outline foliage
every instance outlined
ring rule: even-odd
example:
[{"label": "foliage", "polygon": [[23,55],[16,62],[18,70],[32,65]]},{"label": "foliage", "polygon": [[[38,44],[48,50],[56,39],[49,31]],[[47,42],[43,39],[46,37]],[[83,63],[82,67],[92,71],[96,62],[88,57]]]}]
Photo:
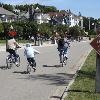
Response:
[{"label": "foliage", "polygon": [[93,29],[91,31],[90,29],[88,33],[90,33],[87,35],[96,35],[96,31]]},{"label": "foliage", "polygon": [[15,8],[20,10],[21,12],[24,11],[28,11],[28,8],[31,6],[33,6],[34,10],[37,6],[40,10],[41,8],[41,12],[45,13],[52,12],[56,12],[57,11],[56,7],[52,6],[47,6],[41,5],[37,3],[38,4],[33,4],[29,5],[25,4],[27,5],[16,5]]},{"label": "foliage", "polygon": [[4,31],[4,28],[2,23],[0,23],[0,33]]},{"label": "foliage", "polygon": [[63,34],[67,31],[68,33],[68,25],[65,25],[59,24],[54,27],[55,29],[53,30],[55,30],[61,34],[62,33]]},{"label": "foliage", "polygon": [[38,25],[38,32],[43,35],[47,35],[48,33],[48,36],[51,36],[53,31],[53,25],[47,23],[43,23],[40,25]]},{"label": "foliage", "polygon": [[81,35],[81,28],[78,26],[72,26],[74,27],[70,27],[69,30],[69,34],[73,37],[78,38],[76,37]]},{"label": "foliage", "polygon": [[9,4],[10,5],[6,4],[0,3],[0,7],[4,6],[2,7],[5,8],[5,9],[13,12],[13,6]]},{"label": "foliage", "polygon": [[16,31],[17,33],[17,37],[19,37],[21,39],[27,39],[30,37],[28,36],[33,36],[37,34],[38,33],[39,33],[45,36],[49,36],[49,37],[54,34],[55,30],[56,31],[60,34],[65,34],[63,33],[67,32],[72,36],[76,38],[78,37],[76,36],[84,36],[84,30],[80,30],[82,29],[78,26],[74,26],[69,28],[68,25],[64,25],[60,24],[56,25],[51,25],[53,24],[47,23],[37,24],[36,22],[32,21],[15,21],[17,22],[7,23],[3,23],[4,29],[4,33],[1,34],[3,34],[1,37],[5,36],[4,37],[7,35],[4,36],[4,34],[6,34],[8,31],[10,26],[12,25]]}]

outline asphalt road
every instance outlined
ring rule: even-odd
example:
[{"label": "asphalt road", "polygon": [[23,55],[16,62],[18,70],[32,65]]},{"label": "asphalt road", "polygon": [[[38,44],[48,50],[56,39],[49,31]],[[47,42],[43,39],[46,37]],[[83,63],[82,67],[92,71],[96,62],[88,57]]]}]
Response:
[{"label": "asphalt road", "polygon": [[[6,62],[5,58],[6,58],[7,53],[4,51],[0,52],[0,100],[49,100],[57,98],[59,99],[60,96],[63,90],[68,84],[69,82],[73,77],[76,71],[79,67],[77,64],[91,48],[91,47],[89,44],[89,42],[73,42],[75,43],[71,43],[71,45],[68,56],[69,56],[69,58],[66,66],[64,67],[60,67],[59,64],[59,59],[58,52],[55,45],[52,46],[36,47],[35,48],[40,51],[40,54],[36,55],[37,69],[35,73],[33,71],[31,74],[27,74],[23,73],[26,71],[27,62],[23,52],[23,49],[20,49],[18,52],[20,56],[21,60],[21,65],[20,67],[16,67],[14,66],[10,69],[5,70]],[[57,97],[56,96],[56,94],[59,94],[59,96]]]}]

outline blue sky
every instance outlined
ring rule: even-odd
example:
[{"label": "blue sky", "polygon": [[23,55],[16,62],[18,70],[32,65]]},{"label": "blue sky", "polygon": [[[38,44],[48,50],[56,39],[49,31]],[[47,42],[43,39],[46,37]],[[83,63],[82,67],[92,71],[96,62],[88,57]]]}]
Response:
[{"label": "blue sky", "polygon": [[100,0],[2,0],[4,1],[0,0],[1,2],[9,4],[27,4],[25,3],[29,4],[34,3],[38,3],[42,5],[44,5],[55,6],[57,9],[62,10],[68,10],[69,9],[74,13],[78,15],[78,14],[80,11],[82,15],[88,17],[100,18],[100,11],[99,13],[100,7]]}]

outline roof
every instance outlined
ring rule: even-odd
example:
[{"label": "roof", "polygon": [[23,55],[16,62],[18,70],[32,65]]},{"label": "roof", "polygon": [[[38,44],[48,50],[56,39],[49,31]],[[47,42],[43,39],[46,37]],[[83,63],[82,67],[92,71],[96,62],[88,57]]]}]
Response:
[{"label": "roof", "polygon": [[49,13],[50,17],[57,16],[63,16],[63,13],[57,12],[49,12],[48,15]]},{"label": "roof", "polygon": [[13,16],[17,15],[1,7],[0,8],[0,14],[9,15],[15,15]]}]

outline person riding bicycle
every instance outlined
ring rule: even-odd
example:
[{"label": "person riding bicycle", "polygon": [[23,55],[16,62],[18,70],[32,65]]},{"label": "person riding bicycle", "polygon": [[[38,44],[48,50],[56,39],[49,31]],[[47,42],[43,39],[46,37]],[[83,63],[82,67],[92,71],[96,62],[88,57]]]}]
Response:
[{"label": "person riding bicycle", "polygon": [[[20,45],[18,44],[14,38],[15,35],[16,35],[15,32],[12,31],[12,33],[11,33],[11,31],[7,34],[8,36],[7,36],[6,51],[9,52],[11,56],[13,55],[15,59],[15,64],[16,64],[16,67],[18,65],[18,62],[17,62],[18,60],[17,59],[20,56],[16,53],[16,50],[17,48],[20,48]],[[13,34],[12,34],[13,33]]]},{"label": "person riding bicycle", "polygon": [[29,43],[27,43],[25,48],[24,51],[24,55],[26,56],[27,60],[31,66],[32,63],[35,70],[36,68],[35,67],[37,66],[34,66],[35,62],[35,58],[34,60],[35,54],[39,54],[40,52],[33,48],[31,44]]},{"label": "person riding bicycle", "polygon": [[68,58],[68,54],[67,56],[68,52],[68,48],[70,47],[70,44],[67,37],[67,34],[64,34],[64,55],[67,60]]},{"label": "person riding bicycle", "polygon": [[68,59],[67,54],[68,49],[69,45],[69,41],[68,43],[67,38],[64,37],[66,36],[60,35],[57,42],[58,46],[58,48],[57,48],[60,54],[59,55],[60,59],[60,63],[62,63],[61,58],[62,51],[64,53],[64,57],[67,59]]},{"label": "person riding bicycle", "polygon": [[64,49],[64,39],[62,35],[60,35],[57,40],[58,47],[57,48],[59,52],[60,62],[61,64],[62,62],[62,60],[60,59],[62,59],[61,56],[62,53]]}]

